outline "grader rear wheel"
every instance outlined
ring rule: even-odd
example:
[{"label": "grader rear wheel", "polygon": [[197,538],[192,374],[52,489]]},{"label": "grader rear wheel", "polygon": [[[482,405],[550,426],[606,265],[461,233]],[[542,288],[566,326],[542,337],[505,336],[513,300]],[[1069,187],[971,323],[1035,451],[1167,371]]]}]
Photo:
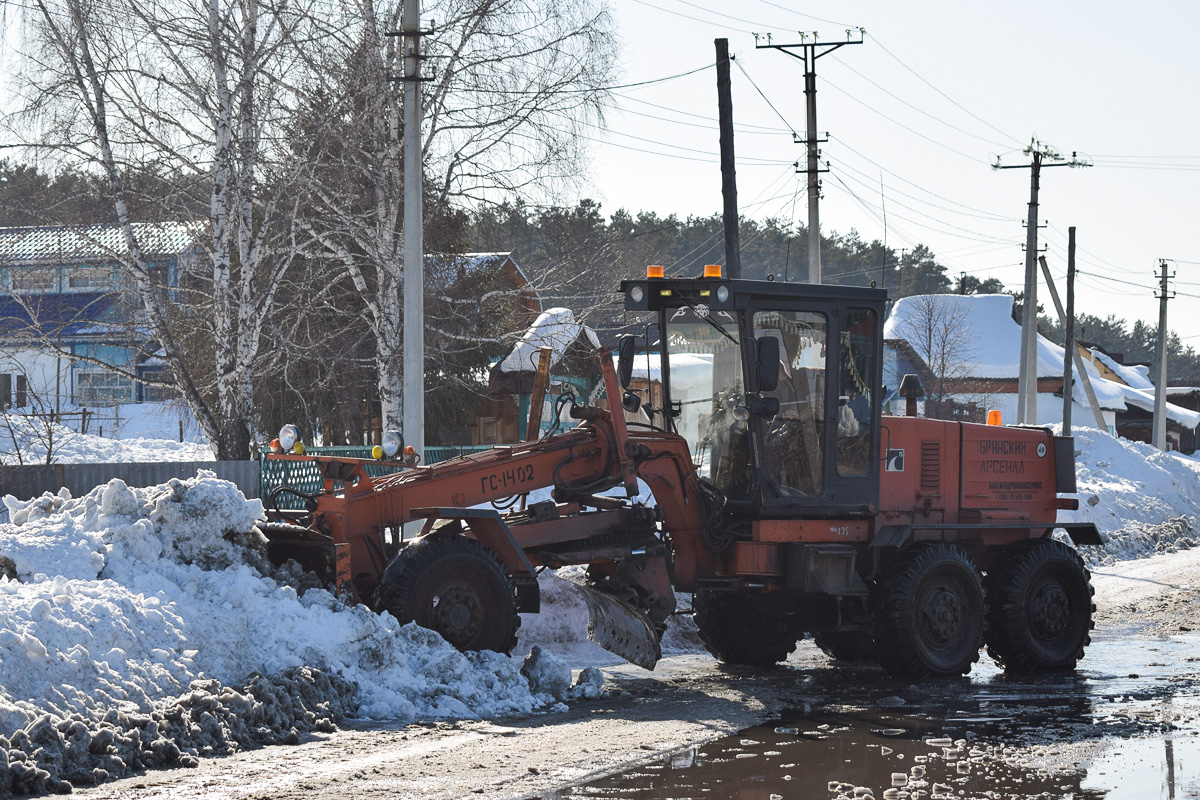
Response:
[{"label": "grader rear wheel", "polygon": [[491,650],[507,653],[516,645],[516,631],[520,623],[516,608],[515,585],[496,556],[477,541],[461,536],[448,536],[418,541],[404,549],[386,568],[377,593],[377,608],[388,611],[402,623],[412,622],[435,631],[460,650]]},{"label": "grader rear wheel", "polygon": [[701,638],[709,652],[724,663],[764,667],[772,666],[786,659],[802,636],[782,613],[771,609],[763,609],[748,592],[740,591],[716,591],[700,590],[693,595],[694,618]]},{"label": "grader rear wheel", "polygon": [[1066,544],[1052,540],[1040,540],[1015,545],[996,569],[990,572],[985,582],[988,624],[986,638],[989,655],[1007,672],[1016,674],[1073,669],[1089,643],[1094,607],[1089,574],[1077,552]]},{"label": "grader rear wheel", "polygon": [[920,678],[967,674],[978,659],[983,629],[983,596],[979,574],[972,562],[957,547],[939,543],[914,546],[900,556],[887,570],[875,589],[873,615],[876,651],[880,662],[889,673],[899,677]]}]

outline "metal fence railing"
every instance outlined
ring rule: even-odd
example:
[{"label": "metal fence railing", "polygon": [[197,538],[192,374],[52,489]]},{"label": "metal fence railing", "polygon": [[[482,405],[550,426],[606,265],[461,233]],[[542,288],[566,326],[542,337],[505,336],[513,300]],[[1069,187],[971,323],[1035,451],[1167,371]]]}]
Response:
[{"label": "metal fence railing", "polygon": [[[265,454],[260,456],[259,495],[269,504],[272,490],[285,486],[305,494],[314,494],[323,490],[323,480],[315,464],[311,462],[268,459]],[[491,449],[491,445],[464,445],[460,446],[434,446],[425,448],[425,463],[434,463],[465,454],[481,452]],[[358,446],[312,447],[305,450],[306,455],[319,455],[371,459],[371,448]],[[397,462],[381,462],[369,463],[366,468],[369,475],[375,477],[401,471],[405,467]],[[280,492],[275,499],[280,509],[299,510],[304,508],[304,499],[288,492]],[[335,489],[341,488],[335,482]]]}]

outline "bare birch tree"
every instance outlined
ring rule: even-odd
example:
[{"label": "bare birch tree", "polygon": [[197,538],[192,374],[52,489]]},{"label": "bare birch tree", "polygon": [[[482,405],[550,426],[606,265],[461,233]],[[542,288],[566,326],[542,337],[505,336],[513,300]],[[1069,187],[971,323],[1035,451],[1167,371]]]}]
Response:
[{"label": "bare birch tree", "polygon": [[[310,7],[281,0],[98,0],[36,0],[27,38],[23,117],[32,144],[54,146],[64,162],[88,165],[103,173],[127,247],[118,256],[142,300],[148,323],[160,344],[174,382],[220,459],[247,457],[253,417],[253,376],[259,358],[262,327],[273,306],[276,287],[299,248],[290,223],[295,211],[294,183],[307,166],[307,154],[282,143],[282,131],[292,117],[297,100],[294,84],[306,70],[303,46],[318,37]],[[207,302],[191,321],[201,320],[210,347],[197,347],[193,336],[181,337],[171,321],[178,295],[164,291],[146,260],[132,225],[131,206],[137,201],[124,180],[131,166],[160,165],[191,184],[179,187],[208,197],[205,273],[190,276],[190,287]]]},{"label": "bare birch tree", "polygon": [[927,408],[940,409],[950,394],[954,394],[955,384],[968,376],[976,345],[971,337],[968,307],[955,295],[934,294],[913,296],[903,302],[913,304],[898,332],[924,358],[932,376],[932,385],[927,387]]},{"label": "bare birch tree", "polygon": [[[437,24],[424,40],[430,81],[421,84],[424,114],[423,139],[426,209],[493,201],[530,191],[540,195],[579,174],[583,166],[581,127],[599,118],[606,85],[611,85],[616,43],[604,0],[563,4],[546,0],[434,0],[424,10]],[[344,119],[345,125],[323,141],[318,158],[320,165],[306,229],[347,272],[362,297],[377,349],[378,387],[385,427],[399,428],[401,421],[401,372],[403,209],[401,92],[416,90],[416,85],[395,80],[401,73],[400,39],[385,35],[401,27],[399,0],[358,0],[344,29],[338,74],[352,111]],[[445,346],[446,336],[433,337]],[[455,307],[449,297],[443,307]]]}]

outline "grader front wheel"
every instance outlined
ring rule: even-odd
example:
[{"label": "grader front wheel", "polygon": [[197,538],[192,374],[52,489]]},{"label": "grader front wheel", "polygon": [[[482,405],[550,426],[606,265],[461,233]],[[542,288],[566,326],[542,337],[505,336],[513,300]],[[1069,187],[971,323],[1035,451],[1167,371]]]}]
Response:
[{"label": "grader front wheel", "polygon": [[763,609],[752,595],[744,591],[720,591],[700,590],[693,595],[694,620],[701,638],[709,652],[724,663],[765,667],[772,666],[786,659],[802,636],[784,615],[770,609]]},{"label": "grader front wheel", "polygon": [[516,608],[515,585],[496,556],[477,541],[461,536],[446,536],[418,541],[407,547],[387,566],[377,593],[377,608],[388,611],[402,623],[412,622],[435,631],[460,650],[491,650],[507,653],[516,645],[516,631],[520,623]]}]

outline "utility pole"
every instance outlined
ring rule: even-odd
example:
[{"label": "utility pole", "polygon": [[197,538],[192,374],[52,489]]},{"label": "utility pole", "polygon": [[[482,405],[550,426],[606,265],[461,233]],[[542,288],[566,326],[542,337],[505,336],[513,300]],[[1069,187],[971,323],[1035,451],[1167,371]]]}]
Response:
[{"label": "utility pole", "polygon": [[403,151],[404,167],[404,288],[402,412],[403,442],[422,457],[424,449],[424,313],[423,292],[424,276],[422,184],[423,180],[421,136],[422,111],[421,107],[420,72],[422,59],[420,40],[419,0],[404,0],[402,9],[403,75],[404,86],[403,109],[404,135]]},{"label": "utility pole", "polygon": [[[821,42],[817,31],[810,32],[812,41],[807,41],[809,33],[800,32],[801,43],[773,44],[769,33],[764,38],[766,44],[759,44],[760,36],[755,33],[756,49],[776,49],[804,62],[807,129],[804,140],[795,136],[795,143],[804,143],[807,147],[806,169],[796,171],[806,173],[808,194],[809,283],[822,284],[820,246],[819,208],[820,186],[819,173],[829,171],[819,167],[820,151],[818,145],[828,139],[819,137],[816,118],[816,63],[817,59],[843,46],[863,43],[865,31],[862,27],[855,29],[846,29],[846,41]],[[858,40],[851,38],[856,30],[858,35]]]},{"label": "utility pole", "polygon": [[1022,322],[1021,348],[1019,360],[1017,424],[1036,424],[1037,366],[1037,242],[1038,198],[1041,168],[1057,166],[1082,167],[1091,166],[1090,162],[1079,159],[1075,153],[1068,159],[1049,146],[1034,139],[1022,152],[1032,158],[1030,164],[1002,165],[998,156],[992,163],[992,169],[1031,169],[1031,191],[1028,209],[1025,283]]},{"label": "utility pole", "polygon": [[733,119],[728,42],[726,38],[714,39],[716,53],[719,123],[720,154],[722,182],[724,236],[726,264],[726,274],[728,278],[741,278],[740,243],[735,168]]},{"label": "utility pole", "polygon": [[1073,387],[1073,366],[1077,353],[1074,338],[1074,295],[1076,240],[1076,226],[1069,226],[1068,233],[1067,301],[1066,305],[1063,407],[1063,436],[1071,436],[1072,422]]},{"label": "utility pole", "polygon": [[1165,404],[1166,406],[1167,372],[1166,363],[1167,301],[1173,297],[1174,293],[1168,293],[1168,279],[1175,276],[1167,273],[1167,260],[1160,258],[1160,291],[1158,297],[1160,301],[1159,323],[1155,363],[1156,386],[1153,422],[1152,446],[1163,451],[1167,450]]}]

